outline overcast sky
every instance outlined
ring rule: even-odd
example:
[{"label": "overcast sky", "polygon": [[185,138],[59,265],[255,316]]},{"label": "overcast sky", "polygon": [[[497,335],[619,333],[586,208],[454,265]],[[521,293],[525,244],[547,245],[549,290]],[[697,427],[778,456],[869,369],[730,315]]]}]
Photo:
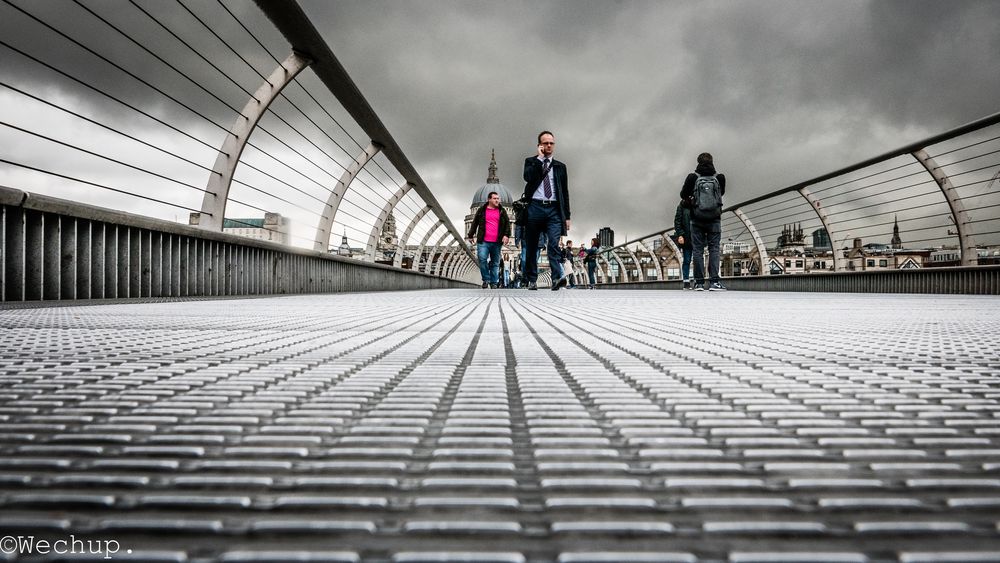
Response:
[{"label": "overcast sky", "polygon": [[[537,133],[544,128],[556,132],[556,157],[568,165],[574,224],[569,237],[584,242],[603,226],[613,227],[619,243],[670,226],[681,183],[700,152],[709,151],[728,180],[728,205],[829,172],[999,111],[1000,1],[837,0],[659,1],[298,0],[452,220],[461,229],[474,192],[485,183],[491,148],[496,150],[500,180],[516,196],[523,191],[522,160],[535,152]],[[201,145],[45,69],[8,49],[0,49],[0,78],[122,128],[158,146],[167,146],[210,168],[223,130],[166,99],[39,25],[9,5],[0,5],[0,38],[127,98],[206,140]],[[92,0],[82,3],[17,1],[25,8],[103,50],[105,54],[207,112],[216,123],[232,124],[232,111],[198,90],[203,82],[239,109],[247,96],[183,48],[136,7],[121,0]],[[0,120],[118,155],[189,185],[185,187],[67,149],[53,157],[53,143],[0,127],[0,154],[14,161],[146,192],[196,209],[207,172],[144,148],[113,149],[122,139],[5,88],[0,88]],[[75,183],[0,165],[0,184],[150,215],[148,202]],[[259,79],[175,4],[146,0],[136,3],[187,36],[245,84],[259,84]],[[188,82],[104,25],[85,8],[118,22],[194,75]],[[285,42],[250,1],[226,0],[229,6],[284,57]],[[185,4],[230,30],[236,25],[213,1],[185,0]],[[309,199],[277,185],[282,195],[314,211],[327,195],[308,181],[303,184],[321,197]],[[308,245],[317,213],[292,220]],[[238,185],[236,195],[267,207],[275,203]],[[330,165],[326,171],[310,173],[324,184],[333,184],[341,171]],[[247,167],[238,169],[238,177],[271,186]],[[227,217],[259,213],[231,203]],[[249,150],[242,156],[265,167],[271,162]],[[168,208],[166,217],[184,222],[185,209]],[[240,31],[235,41],[253,52],[251,38]],[[303,185],[302,179],[279,167],[275,173]],[[268,56],[256,64],[273,69]]]},{"label": "overcast sky", "polygon": [[701,151],[710,151],[729,180],[728,203],[735,203],[853,163],[998,111],[1000,88],[997,55],[1000,51],[1000,2],[990,1],[632,1],[462,1],[299,0],[310,17],[457,226],[468,209],[473,191],[485,182],[491,149],[496,149],[501,182],[517,195],[523,188],[521,169],[524,157],[534,153],[536,132],[550,128],[557,138],[556,157],[568,164],[574,223],[570,238],[587,239],[601,226],[612,226],[618,237],[643,235],[671,224],[680,185]]}]

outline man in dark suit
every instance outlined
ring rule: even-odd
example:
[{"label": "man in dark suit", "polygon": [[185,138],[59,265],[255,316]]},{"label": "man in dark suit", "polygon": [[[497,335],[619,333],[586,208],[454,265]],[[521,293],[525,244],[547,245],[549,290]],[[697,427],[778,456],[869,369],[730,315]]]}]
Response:
[{"label": "man in dark suit", "polygon": [[537,253],[539,234],[543,232],[547,233],[547,252],[551,274],[553,292],[568,285],[568,279],[564,276],[558,244],[561,237],[567,234],[571,226],[568,181],[566,165],[552,158],[555,144],[554,135],[548,131],[542,131],[538,136],[538,147],[537,154],[525,159],[523,177],[525,181],[524,197],[530,200],[525,227],[525,238],[526,250],[524,274],[529,289],[536,290],[538,273]]}]

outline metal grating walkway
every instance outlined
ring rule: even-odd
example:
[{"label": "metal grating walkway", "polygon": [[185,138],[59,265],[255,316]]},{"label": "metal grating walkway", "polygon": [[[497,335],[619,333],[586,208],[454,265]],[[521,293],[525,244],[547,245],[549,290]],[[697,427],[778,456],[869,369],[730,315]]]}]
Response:
[{"label": "metal grating walkway", "polygon": [[[1000,300],[994,297],[663,291],[502,291],[444,290],[430,291],[0,310],[0,536],[117,541],[112,560],[173,561],[526,561],[940,562],[1000,561]],[[104,560],[106,554],[34,555],[0,552],[0,560]]]}]

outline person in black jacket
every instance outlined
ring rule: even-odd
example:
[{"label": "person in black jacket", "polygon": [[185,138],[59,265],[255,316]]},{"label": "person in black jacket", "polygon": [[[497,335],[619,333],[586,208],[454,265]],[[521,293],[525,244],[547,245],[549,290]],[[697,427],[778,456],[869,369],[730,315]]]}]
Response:
[{"label": "person in black jacket", "polygon": [[691,238],[691,219],[690,204],[688,200],[682,199],[676,208],[674,222],[674,232],[672,238],[682,252],[682,269],[683,289],[687,290],[691,288],[690,267],[692,259],[693,250],[693,246]]},{"label": "person in black jacket", "polygon": [[596,283],[597,257],[600,245],[598,238],[592,238],[591,243],[591,247],[585,250],[584,259],[584,263],[587,268],[589,285],[588,289],[595,290]]},{"label": "person in black jacket", "polygon": [[705,152],[697,156],[697,166],[694,173],[689,174],[686,178],[680,193],[681,198],[690,202],[692,207],[692,228],[693,258],[695,273],[694,290],[699,291],[705,290],[704,251],[707,245],[709,252],[708,276],[710,280],[709,291],[723,291],[727,288],[721,283],[720,268],[721,217],[704,220],[698,218],[695,197],[695,185],[700,179],[713,178],[718,185],[721,207],[721,196],[725,194],[726,186],[726,177],[715,170],[712,154]]},{"label": "person in black jacket", "polygon": [[554,135],[548,131],[543,131],[538,136],[537,154],[525,159],[523,177],[526,183],[522,198],[529,201],[525,231],[526,250],[524,276],[530,290],[537,290],[538,265],[537,254],[538,237],[542,232],[548,235],[547,250],[552,282],[552,290],[557,290],[567,285],[569,280],[563,275],[563,269],[557,246],[560,237],[567,234],[571,226],[568,180],[566,165],[552,158],[555,144]]},{"label": "person in black jacket", "polygon": [[499,283],[499,274],[502,246],[507,244],[510,235],[511,225],[506,211],[500,204],[500,195],[496,192],[489,192],[487,203],[482,205],[476,213],[471,224],[467,237],[471,243],[476,244],[479,264],[483,288],[496,288]]}]

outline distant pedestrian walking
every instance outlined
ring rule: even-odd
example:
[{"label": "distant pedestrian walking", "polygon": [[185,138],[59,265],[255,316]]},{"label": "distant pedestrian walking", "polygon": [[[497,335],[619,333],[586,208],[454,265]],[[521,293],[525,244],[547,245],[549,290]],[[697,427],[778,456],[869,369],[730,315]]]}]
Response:
[{"label": "distant pedestrian walking", "polygon": [[567,240],[563,249],[563,260],[564,276],[568,281],[568,288],[575,288],[575,283],[574,276],[575,272],[574,263],[574,251],[571,240]]},{"label": "distant pedestrian walking", "polygon": [[496,192],[490,192],[486,203],[481,206],[474,216],[467,236],[471,243],[475,243],[480,270],[483,288],[497,288],[500,282],[501,247],[507,243],[511,228],[509,219],[505,209],[500,204],[500,195]]},{"label": "distant pedestrian walking", "polygon": [[693,251],[693,246],[691,232],[691,212],[689,200],[682,198],[675,211],[674,226],[674,232],[672,238],[682,252],[682,260],[681,269],[684,290],[692,289],[690,273],[690,269]]},{"label": "distant pedestrian walking", "polygon": [[570,249],[573,270],[573,274],[570,280],[570,287],[576,287],[576,282],[578,278],[583,279],[585,272],[582,261],[586,254],[584,245],[582,242],[577,249]]},{"label": "distant pedestrian walking", "polygon": [[589,285],[588,289],[595,289],[596,285],[597,256],[600,246],[599,239],[595,238],[592,238],[590,248],[586,249],[585,254],[584,263],[587,268]]},{"label": "distant pedestrian walking", "polygon": [[715,170],[712,154],[705,152],[697,156],[697,166],[694,173],[689,174],[686,178],[679,197],[689,201],[691,208],[692,248],[695,273],[694,290],[701,291],[705,289],[705,277],[704,252],[707,246],[709,253],[709,291],[722,291],[726,289],[720,279],[720,255],[722,198],[726,190],[726,177]]},{"label": "distant pedestrian walking", "polygon": [[571,224],[568,179],[566,165],[552,158],[555,146],[554,135],[548,131],[542,131],[538,136],[537,154],[525,159],[523,177],[526,183],[523,197],[529,200],[525,233],[526,250],[524,274],[529,289],[536,290],[538,274],[538,238],[540,233],[547,233],[547,252],[552,282],[552,290],[557,290],[567,285],[568,281],[564,276],[558,246],[559,239],[568,232]]}]

